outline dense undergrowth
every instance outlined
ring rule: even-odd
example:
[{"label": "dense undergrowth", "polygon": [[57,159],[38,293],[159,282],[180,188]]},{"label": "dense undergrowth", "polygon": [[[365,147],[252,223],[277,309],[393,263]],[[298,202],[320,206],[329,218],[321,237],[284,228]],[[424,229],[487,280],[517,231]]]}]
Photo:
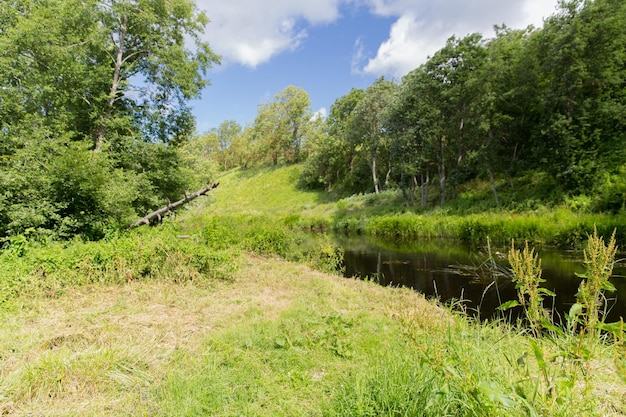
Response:
[{"label": "dense undergrowth", "polygon": [[237,268],[237,259],[243,251],[265,256],[278,256],[288,260],[304,263],[323,271],[334,272],[339,270],[342,259],[341,251],[326,238],[310,239],[302,230],[291,228],[268,216],[252,217],[241,216],[207,217],[203,220],[204,226],[196,228],[187,227],[175,221],[168,220],[166,224],[112,235],[98,242],[86,242],[79,239],[67,242],[46,241],[42,242],[30,241],[21,236],[11,239],[0,254],[0,305],[11,300],[24,293],[57,296],[69,287],[90,284],[116,285],[134,281],[155,280],[177,283],[192,282],[201,285],[215,279],[229,279]]}]

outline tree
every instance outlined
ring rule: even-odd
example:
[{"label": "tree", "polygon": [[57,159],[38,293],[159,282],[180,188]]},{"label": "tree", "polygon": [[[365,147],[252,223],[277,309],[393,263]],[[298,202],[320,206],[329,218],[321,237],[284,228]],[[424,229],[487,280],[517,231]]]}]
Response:
[{"label": "tree", "polygon": [[542,167],[554,177],[567,192],[584,192],[590,189],[601,172],[619,165],[623,159],[626,131],[623,115],[626,108],[626,34],[623,29],[626,22],[626,2],[614,0],[604,0],[588,1],[563,1],[559,12],[546,21],[544,29],[534,37],[536,51],[540,63],[539,74],[541,85],[542,112],[534,140],[536,156],[543,163]]},{"label": "tree", "polygon": [[[360,145],[359,148],[367,157],[370,166],[374,191],[377,195],[380,189],[379,172],[378,174],[379,167],[378,162],[387,150],[387,138],[385,124],[385,110],[391,101],[397,89],[397,85],[380,77],[373,85],[366,89],[364,95],[353,110],[351,118],[351,125],[352,133]],[[391,170],[388,164],[387,175],[387,179]]]},{"label": "tree", "polygon": [[353,88],[349,93],[337,99],[331,107],[328,117],[324,122],[320,133],[314,136],[307,144],[307,157],[302,173],[302,180],[306,185],[315,186],[321,184],[329,191],[336,189],[340,189],[353,192],[359,191],[355,179],[355,173],[356,143],[352,140],[350,123],[353,111],[363,96],[364,90]]},{"label": "tree", "polygon": [[477,144],[475,159],[482,167],[481,172],[486,170],[497,205],[499,200],[495,182],[495,174],[507,174],[511,180],[521,166],[520,153],[524,157],[530,155],[529,141],[530,133],[529,127],[535,122],[538,109],[538,97],[535,60],[527,54],[529,50],[527,46],[533,33],[532,27],[522,30],[512,30],[504,26],[496,27],[496,37],[488,42],[486,62],[479,76],[482,80],[480,84],[482,88],[475,104],[475,110],[480,119],[478,127],[479,140]]},{"label": "tree", "polygon": [[[203,73],[219,59],[199,37],[207,21],[191,0],[51,0],[44,2],[32,0],[14,0],[11,6],[0,11],[0,187],[4,207],[0,208],[0,217],[10,218],[3,233],[17,233],[31,227],[81,233],[96,223],[104,223],[120,214],[106,200],[121,191],[110,181],[114,179],[126,190],[124,200],[132,207],[142,211],[157,198],[181,192],[186,180],[180,174],[181,159],[174,146],[187,140],[194,129],[194,121],[186,102],[197,96],[207,83]],[[75,192],[58,188],[62,183],[77,184]],[[84,173],[90,163],[99,170],[98,175]],[[77,194],[91,203],[86,207],[76,204]],[[73,166],[68,154],[85,165]],[[37,198],[37,203],[28,200],[27,195]],[[88,198],[79,192],[91,190]]]},{"label": "tree", "polygon": [[271,159],[276,166],[281,155],[288,162],[299,162],[303,138],[306,132],[307,123],[312,119],[312,113],[310,109],[310,100],[307,92],[299,87],[289,86],[276,94],[272,102],[260,104],[254,124],[255,135],[262,147],[262,152]]},{"label": "tree", "polygon": [[233,145],[243,133],[242,127],[235,120],[226,120],[219,125],[215,133],[218,141],[218,148],[214,156],[216,160],[221,166],[224,171],[235,166],[234,156],[231,148]]}]

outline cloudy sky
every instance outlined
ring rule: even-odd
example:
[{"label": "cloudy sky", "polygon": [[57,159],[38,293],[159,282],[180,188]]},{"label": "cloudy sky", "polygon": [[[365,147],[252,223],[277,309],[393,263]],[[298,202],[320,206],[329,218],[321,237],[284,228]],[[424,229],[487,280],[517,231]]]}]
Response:
[{"label": "cloudy sky", "polygon": [[205,11],[210,20],[205,36],[214,51],[222,56],[222,64],[212,69],[208,75],[212,85],[205,90],[201,99],[192,103],[200,132],[216,127],[224,120],[235,120],[244,126],[253,121],[259,104],[270,101],[277,92],[290,85],[301,87],[309,93],[314,111],[326,112],[336,99],[347,93],[352,87],[367,88],[379,76],[398,80],[442,47],[451,35],[464,36],[475,31],[491,38],[493,24],[504,24],[515,29],[531,25],[542,26],[542,19],[556,12],[557,0],[196,0],[199,7]]}]

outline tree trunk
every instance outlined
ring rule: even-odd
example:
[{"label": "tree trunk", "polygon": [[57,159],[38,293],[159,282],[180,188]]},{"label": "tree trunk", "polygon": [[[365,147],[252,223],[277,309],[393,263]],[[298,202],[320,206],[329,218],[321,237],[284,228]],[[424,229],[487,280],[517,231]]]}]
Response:
[{"label": "tree trunk", "polygon": [[150,220],[156,218],[160,221],[165,214],[172,211],[178,207],[183,205],[195,199],[200,196],[205,195],[219,185],[219,182],[216,182],[190,195],[185,195],[185,198],[182,199],[173,203],[168,203],[168,205],[161,208],[151,213],[140,219],[128,226],[128,230],[129,229],[140,226],[144,224],[150,224]]},{"label": "tree trunk", "polygon": [[104,117],[100,117],[100,125],[96,126],[94,133],[95,150],[100,150],[102,146],[107,133],[106,128],[103,124],[105,119],[111,116],[114,104],[117,99],[118,90],[121,80],[121,74],[122,66],[124,63],[125,41],[127,29],[127,16],[123,16],[119,22],[120,25],[117,42],[115,41],[113,33],[112,36],[115,47],[115,59],[113,71],[113,77],[107,101],[107,107]]},{"label": "tree trunk", "polygon": [[427,170],[426,174],[426,178],[424,181],[423,172],[421,175],[421,184],[420,188],[421,196],[421,207],[426,207],[428,202],[428,191],[430,180],[429,173]]},{"label": "tree trunk", "polygon": [[445,140],[444,136],[439,138],[440,154],[439,156],[440,160],[438,164],[439,183],[440,189],[441,205],[445,204],[446,200],[446,192],[445,181],[446,179],[445,160],[444,146]]},{"label": "tree trunk", "polygon": [[372,172],[372,176],[374,185],[375,193],[379,195],[379,189],[378,180],[376,172],[376,154],[374,153],[373,152],[371,166]]},{"label": "tree trunk", "polygon": [[445,172],[445,165],[443,161],[441,161],[438,165],[439,182],[441,199],[441,205],[444,205],[446,201]]},{"label": "tree trunk", "polygon": [[490,182],[493,194],[494,194],[496,205],[499,205],[499,201],[497,191],[495,186],[495,182],[494,178],[493,173],[490,167],[488,167],[488,172],[490,180]]},{"label": "tree trunk", "polygon": [[403,170],[401,171],[400,180],[400,187],[405,205],[408,209],[410,205],[408,193],[406,188],[405,185],[405,174]]}]

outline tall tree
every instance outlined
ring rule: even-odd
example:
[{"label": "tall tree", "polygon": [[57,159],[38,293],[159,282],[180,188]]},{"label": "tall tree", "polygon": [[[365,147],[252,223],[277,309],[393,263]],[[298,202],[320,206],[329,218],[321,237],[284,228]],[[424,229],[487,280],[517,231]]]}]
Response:
[{"label": "tall tree", "polygon": [[289,86],[275,95],[273,101],[260,104],[254,125],[256,137],[266,155],[270,157],[273,164],[277,166],[280,156],[288,162],[299,162],[302,142],[307,130],[307,124],[312,118],[312,113],[310,107],[310,99],[308,93],[300,87]]},{"label": "tall tree", "polygon": [[598,174],[622,159],[626,136],[626,124],[623,117],[626,101],[626,34],[623,28],[626,23],[626,3],[618,0],[601,0],[591,1],[576,0],[561,2],[560,11],[547,20],[542,31],[535,37],[536,49],[541,65],[539,69],[542,89],[542,113],[534,143],[537,156],[544,162],[543,167],[556,178],[566,191],[583,192],[591,188]]},{"label": "tall tree", "polygon": [[[388,151],[388,138],[385,127],[386,108],[390,103],[397,89],[397,85],[380,77],[373,85],[366,89],[363,97],[355,107],[351,118],[352,126],[352,133],[360,144],[361,151],[365,154],[369,163],[371,172],[372,183],[375,193],[378,194],[381,187],[379,176],[379,160],[389,156],[384,153]],[[387,169],[387,177],[390,172],[390,167],[388,164]]]},{"label": "tall tree", "polygon": [[337,99],[332,105],[328,116],[323,125],[321,134],[315,136],[307,144],[307,157],[302,174],[302,181],[307,184],[313,186],[323,185],[329,191],[336,189],[352,192],[363,191],[356,188],[355,173],[356,143],[352,140],[350,124],[353,111],[363,96],[364,90],[352,88],[349,93]]},{"label": "tall tree", "polygon": [[[156,198],[182,191],[185,180],[180,174],[180,159],[174,146],[193,134],[194,122],[186,101],[197,96],[207,83],[204,72],[219,59],[199,37],[207,21],[191,0],[51,0],[14,0],[9,8],[0,7],[0,187],[9,219],[7,233],[17,233],[29,227],[82,231],[96,223],[106,223],[107,217],[119,214],[107,200],[123,189],[119,203],[142,210]],[[81,190],[92,190],[89,208],[75,204]],[[89,175],[89,164],[98,167],[102,175]],[[70,192],[68,184],[75,184],[74,193]]]}]

